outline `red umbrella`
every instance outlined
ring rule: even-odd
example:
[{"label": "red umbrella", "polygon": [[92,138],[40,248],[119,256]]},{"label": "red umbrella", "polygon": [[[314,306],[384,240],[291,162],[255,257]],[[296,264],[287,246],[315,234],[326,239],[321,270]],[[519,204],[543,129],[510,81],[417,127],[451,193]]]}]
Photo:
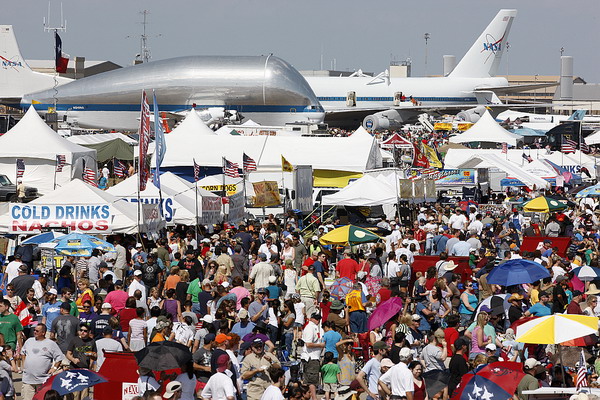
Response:
[{"label": "red umbrella", "polygon": [[375,329],[377,327],[383,326],[386,322],[400,311],[402,310],[402,306],[403,304],[401,298],[397,297],[391,297],[391,298],[380,304],[373,312],[369,318],[368,323],[368,329],[371,330]]},{"label": "red umbrella", "polygon": [[482,367],[474,374],[471,373],[464,375],[451,400],[459,400],[482,399],[486,400],[497,399],[508,399],[512,397],[516,390],[519,383],[525,375],[522,371],[522,364],[515,362],[503,362],[490,363]]}]

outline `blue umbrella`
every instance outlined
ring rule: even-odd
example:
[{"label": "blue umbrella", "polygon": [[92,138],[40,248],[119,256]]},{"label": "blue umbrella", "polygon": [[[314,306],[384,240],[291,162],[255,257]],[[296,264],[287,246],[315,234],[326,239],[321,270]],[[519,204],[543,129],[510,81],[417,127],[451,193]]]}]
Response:
[{"label": "blue umbrella", "polygon": [[503,286],[508,286],[534,282],[550,276],[550,275],[546,268],[540,264],[535,262],[523,259],[513,259],[500,264],[493,269],[492,270],[487,277],[487,282],[490,284],[495,284]]},{"label": "blue umbrella", "polygon": [[577,276],[581,281],[592,281],[597,279],[600,278],[600,268],[595,268],[588,266],[582,266],[574,269],[572,271],[576,277]]},{"label": "blue umbrella", "polygon": [[90,235],[74,232],[56,239],[53,242],[57,244],[54,248],[58,253],[73,256],[81,256],[86,257],[91,255],[93,249],[99,249],[105,251],[113,251],[115,250],[113,245],[105,241]]},{"label": "blue umbrella", "polygon": [[99,374],[87,369],[72,369],[70,370],[64,371],[53,376],[40,388],[40,392],[44,390],[56,390],[59,395],[63,396],[69,393],[77,392],[96,385],[102,383],[108,382],[108,380]]},{"label": "blue umbrella", "polygon": [[50,242],[56,239],[65,235],[64,233],[53,231],[48,231],[50,232],[45,232],[31,237],[23,241],[20,245],[38,245],[44,243]]}]

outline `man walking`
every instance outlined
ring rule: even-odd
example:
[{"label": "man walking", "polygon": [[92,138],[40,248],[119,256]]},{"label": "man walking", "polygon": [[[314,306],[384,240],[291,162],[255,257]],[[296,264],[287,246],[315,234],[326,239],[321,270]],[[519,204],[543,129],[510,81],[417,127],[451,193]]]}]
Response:
[{"label": "man walking", "polygon": [[62,352],[56,343],[50,339],[46,339],[46,326],[43,324],[38,324],[33,331],[33,337],[28,339],[23,346],[21,353],[23,357],[23,373],[21,394],[23,400],[31,400],[38,389],[47,379],[50,376],[57,371],[64,356]]}]

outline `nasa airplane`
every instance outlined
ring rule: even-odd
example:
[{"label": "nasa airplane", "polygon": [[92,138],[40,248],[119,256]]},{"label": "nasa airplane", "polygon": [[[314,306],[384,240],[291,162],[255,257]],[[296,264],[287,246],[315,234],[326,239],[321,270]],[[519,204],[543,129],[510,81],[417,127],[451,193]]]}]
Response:
[{"label": "nasa airplane", "polygon": [[176,117],[177,113],[193,108],[211,111],[222,108],[243,118],[250,118],[263,125],[281,125],[294,122],[322,123],[324,111],[309,85],[299,72],[287,62],[275,56],[202,56],[182,57],[151,62],[115,70],[76,80],[31,71],[21,55],[12,27],[4,24],[0,29],[0,55],[2,62],[0,73],[0,99],[3,104],[18,105],[26,109],[32,104],[38,112],[43,113],[56,104],[56,110],[62,122],[83,128],[135,131],[139,129],[141,90],[155,90],[160,110]]},{"label": "nasa airplane", "polygon": [[[325,121],[334,125],[345,120],[354,122],[354,127],[361,122],[366,129],[394,129],[425,112],[450,113],[460,111],[470,106],[502,104],[496,95],[524,91],[544,87],[555,86],[555,84],[509,85],[506,78],[496,76],[511,26],[516,15],[516,10],[502,9],[485,29],[451,73],[445,77],[423,77],[391,78],[385,72],[375,77],[306,77],[326,112]],[[468,122],[484,106],[460,113],[460,117]],[[412,96],[413,102],[407,101]]]}]

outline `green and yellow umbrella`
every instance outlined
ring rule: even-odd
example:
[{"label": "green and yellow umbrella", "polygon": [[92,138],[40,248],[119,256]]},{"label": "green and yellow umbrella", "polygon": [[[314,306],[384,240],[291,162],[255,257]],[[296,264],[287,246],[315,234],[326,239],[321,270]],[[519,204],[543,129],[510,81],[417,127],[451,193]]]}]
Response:
[{"label": "green and yellow umbrella", "polygon": [[543,196],[541,196],[531,200],[527,202],[523,205],[523,210],[526,212],[534,212],[547,213],[565,210],[567,207],[567,205],[560,201],[555,199]]},{"label": "green and yellow umbrella", "polygon": [[333,244],[338,245],[353,245],[368,242],[373,242],[383,238],[366,229],[352,225],[347,225],[335,229],[327,233],[320,238],[320,243],[324,245],[329,245]]}]

